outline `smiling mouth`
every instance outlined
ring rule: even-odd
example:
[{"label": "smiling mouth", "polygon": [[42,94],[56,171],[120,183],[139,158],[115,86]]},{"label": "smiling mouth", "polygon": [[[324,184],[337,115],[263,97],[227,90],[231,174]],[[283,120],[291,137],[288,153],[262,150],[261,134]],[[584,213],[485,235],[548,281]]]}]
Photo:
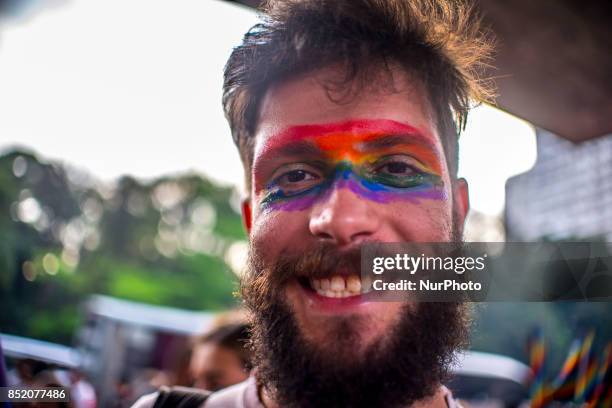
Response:
[{"label": "smiling mouth", "polygon": [[359,296],[371,291],[371,280],[366,278],[362,279],[361,275],[355,274],[349,275],[332,275],[326,278],[298,278],[298,281],[303,288],[325,298],[346,298]]}]

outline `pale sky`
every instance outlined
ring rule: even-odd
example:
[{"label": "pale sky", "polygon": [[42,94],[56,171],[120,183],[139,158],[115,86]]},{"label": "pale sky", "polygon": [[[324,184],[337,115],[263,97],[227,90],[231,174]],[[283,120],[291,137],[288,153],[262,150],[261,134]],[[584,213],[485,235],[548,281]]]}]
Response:
[{"label": "pale sky", "polygon": [[[89,172],[102,180],[111,180],[126,173],[146,180],[164,174],[195,170],[221,182],[241,186],[242,169],[221,108],[222,68],[233,46],[238,44],[244,32],[256,22],[255,13],[248,9],[217,0],[79,0],[61,1],[45,0],[56,5],[26,18],[3,21],[0,27],[0,152],[17,145],[33,150],[43,158],[58,159]],[[527,123],[487,106],[474,109],[468,122],[468,127],[460,142],[460,173],[470,184],[472,208],[491,215],[500,214],[504,204],[504,182],[508,177],[528,170],[535,161],[535,134]]]}]

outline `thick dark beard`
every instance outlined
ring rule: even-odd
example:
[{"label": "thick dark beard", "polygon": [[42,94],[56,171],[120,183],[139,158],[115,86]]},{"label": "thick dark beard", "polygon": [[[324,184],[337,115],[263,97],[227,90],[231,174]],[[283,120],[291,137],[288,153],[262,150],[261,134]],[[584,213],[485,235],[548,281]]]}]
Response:
[{"label": "thick dark beard", "polygon": [[331,347],[318,347],[303,337],[291,308],[284,299],[284,289],[289,278],[313,271],[323,271],[339,264],[355,264],[355,254],[339,254],[331,247],[320,247],[299,256],[285,256],[271,267],[264,266],[252,247],[250,266],[241,286],[243,298],[251,313],[253,331],[252,344],[254,348],[257,383],[266,387],[279,405],[285,407],[403,407],[433,395],[441,383],[448,379],[448,370],[456,351],[467,344],[469,328],[469,314],[465,305],[458,303],[417,303],[416,307],[404,306],[398,321],[386,336],[367,346],[364,352],[347,359],[350,349],[343,353],[332,353],[330,349],[349,347],[356,333],[353,326],[347,322],[345,333],[330,333],[330,341],[339,342]]}]

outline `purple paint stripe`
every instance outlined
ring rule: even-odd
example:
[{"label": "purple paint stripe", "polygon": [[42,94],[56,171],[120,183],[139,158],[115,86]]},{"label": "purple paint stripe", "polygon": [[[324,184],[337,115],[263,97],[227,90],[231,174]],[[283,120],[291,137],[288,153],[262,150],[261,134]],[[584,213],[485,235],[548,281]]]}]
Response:
[{"label": "purple paint stripe", "polygon": [[[363,186],[359,181],[352,178],[338,180],[335,188],[347,188],[358,196],[379,203],[387,203],[397,201],[407,201],[418,204],[424,199],[433,200],[446,200],[447,196],[446,192],[443,188],[435,186],[417,187],[411,189],[404,192],[392,191],[372,191]],[[313,205],[318,201],[325,200],[330,194],[332,190],[328,190],[322,195],[316,195],[316,194],[279,201],[271,204],[268,208],[272,210],[295,211],[302,211],[307,209]]]},{"label": "purple paint stripe", "polygon": [[395,190],[383,191],[385,190],[374,191],[370,190],[365,187],[358,181],[352,178],[348,180],[343,180],[343,181],[349,189],[357,195],[380,203],[386,203],[399,200],[404,201],[410,201],[418,204],[422,199],[445,200],[447,198],[446,193],[443,189],[435,186],[414,187],[403,192]]},{"label": "purple paint stripe", "polygon": [[271,204],[266,208],[272,210],[295,211],[301,211],[306,209],[312,206],[320,197],[312,195],[314,196],[306,196],[297,198],[289,199],[285,201],[278,201]]}]

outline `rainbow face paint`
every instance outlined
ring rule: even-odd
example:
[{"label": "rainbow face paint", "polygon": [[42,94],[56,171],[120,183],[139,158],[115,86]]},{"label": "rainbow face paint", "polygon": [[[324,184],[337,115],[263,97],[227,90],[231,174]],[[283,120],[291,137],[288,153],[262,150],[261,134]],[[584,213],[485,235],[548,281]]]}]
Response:
[{"label": "rainbow face paint", "polygon": [[337,124],[296,126],[272,137],[266,146],[263,154],[281,163],[274,171],[262,190],[261,203],[263,209],[294,211],[307,209],[318,201],[326,199],[334,189],[347,188],[361,198],[381,203],[399,200],[417,201],[422,199],[437,200],[447,199],[441,176],[441,164],[436,147],[424,136],[413,127],[390,120],[354,120]]}]

